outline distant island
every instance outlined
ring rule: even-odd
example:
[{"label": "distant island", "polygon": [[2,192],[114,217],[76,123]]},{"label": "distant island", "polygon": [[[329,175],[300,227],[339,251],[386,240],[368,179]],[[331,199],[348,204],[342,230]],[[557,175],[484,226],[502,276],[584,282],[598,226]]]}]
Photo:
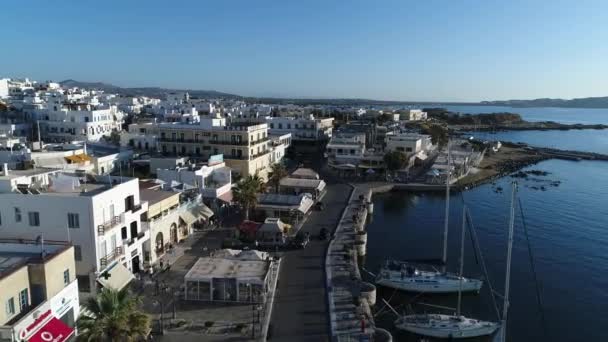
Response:
[{"label": "distant island", "polygon": [[466,114],[453,112],[443,108],[423,108],[423,111],[427,112],[429,118],[447,124],[450,129],[457,131],[484,130],[488,131],[507,130],[559,130],[582,129],[608,129],[608,125],[600,124],[566,124],[550,121],[529,122],[523,119],[520,114],[508,112],[492,113]]},{"label": "distant island", "polygon": [[604,97],[597,97],[577,98],[568,100],[564,99],[558,99],[544,98],[528,100],[515,100],[493,101],[481,101],[481,105],[503,106],[514,107],[554,107],[577,108],[608,108],[608,96]]},{"label": "distant island", "polygon": [[553,107],[576,108],[608,108],[608,97],[593,97],[570,99],[571,100],[546,98],[526,100],[506,100],[471,102],[429,101],[395,101],[358,98],[289,98],[267,97],[250,97],[211,90],[183,89],[176,89],[157,87],[123,87],[101,82],[86,82],[69,79],[59,82],[62,86],[70,88],[75,87],[89,89],[98,89],[126,96],[137,96],[160,97],[167,93],[178,92],[188,92],[192,97],[207,98],[211,97],[220,98],[238,98],[250,103],[284,104],[313,105],[358,106],[362,107],[375,106],[394,106],[415,107],[451,105],[496,106],[517,107]]},{"label": "distant island", "polygon": [[188,92],[191,97],[197,98],[207,98],[211,97],[218,98],[239,98],[240,96],[232,94],[220,92],[213,90],[178,89],[173,89],[157,87],[123,87],[101,82],[83,82],[70,79],[59,82],[62,87],[69,88],[98,89],[108,93],[112,93],[127,96],[144,96],[158,98],[162,97],[168,93],[177,92]]}]

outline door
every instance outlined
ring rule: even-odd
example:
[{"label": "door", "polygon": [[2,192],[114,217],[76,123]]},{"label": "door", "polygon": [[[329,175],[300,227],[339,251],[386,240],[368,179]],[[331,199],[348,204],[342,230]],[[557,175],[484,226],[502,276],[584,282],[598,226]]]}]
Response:
[{"label": "door", "polygon": [[135,274],[139,273],[141,269],[140,268],[140,259],[139,254],[132,259],[132,273]]}]

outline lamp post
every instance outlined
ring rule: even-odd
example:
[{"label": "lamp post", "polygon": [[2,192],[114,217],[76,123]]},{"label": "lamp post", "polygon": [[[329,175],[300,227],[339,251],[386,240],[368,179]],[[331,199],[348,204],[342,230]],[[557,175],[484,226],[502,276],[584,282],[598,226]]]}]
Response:
[{"label": "lamp post", "polygon": [[163,320],[164,312],[164,306],[162,301],[159,297],[159,299],[155,300],[153,304],[155,305],[159,305],[160,307],[160,317],[159,321],[160,327],[160,335],[164,335],[164,318]]}]

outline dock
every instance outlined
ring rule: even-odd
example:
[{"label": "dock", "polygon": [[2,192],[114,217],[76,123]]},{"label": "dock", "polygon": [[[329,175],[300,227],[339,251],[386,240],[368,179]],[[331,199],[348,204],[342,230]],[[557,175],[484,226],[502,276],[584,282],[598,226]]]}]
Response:
[{"label": "dock", "polygon": [[348,203],[344,210],[333,237],[329,244],[325,261],[328,303],[331,329],[331,341],[393,341],[390,333],[383,329],[376,328],[371,308],[376,303],[376,289],[374,285],[363,281],[358,267],[358,257],[365,255],[367,236],[365,227],[368,214],[374,209],[371,202],[372,190],[368,187],[353,187]]}]

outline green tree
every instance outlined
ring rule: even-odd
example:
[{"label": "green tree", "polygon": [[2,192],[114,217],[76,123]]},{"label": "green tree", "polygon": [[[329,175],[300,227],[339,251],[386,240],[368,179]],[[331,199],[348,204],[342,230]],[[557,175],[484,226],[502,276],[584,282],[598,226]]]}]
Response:
[{"label": "green tree", "polygon": [[403,152],[397,151],[393,151],[386,153],[384,156],[384,161],[386,166],[388,170],[393,172],[404,168],[407,162],[407,158],[405,154]]},{"label": "green tree", "polygon": [[272,186],[274,187],[276,193],[280,192],[279,191],[280,180],[288,175],[288,173],[285,167],[282,163],[276,163],[271,166],[271,170],[269,175],[269,179],[268,183]]},{"label": "green tree", "polygon": [[96,297],[88,299],[83,306],[89,313],[81,315],[77,323],[79,333],[78,338],[79,341],[93,341],[97,342],[114,341],[134,341],[146,339],[150,332],[150,321],[148,316],[137,309],[141,299],[132,296],[124,289],[120,291],[104,288]]},{"label": "green tree", "polygon": [[265,185],[263,181],[257,173],[254,175],[250,175],[246,177],[241,179],[233,189],[233,193],[234,199],[241,207],[245,212],[245,219],[249,220],[249,210],[255,207],[257,203],[257,194],[263,192],[265,189]]},{"label": "green tree", "polygon": [[448,129],[446,126],[438,124],[425,124],[421,126],[421,128],[423,133],[431,136],[432,143],[439,146],[440,148],[446,146],[449,138],[449,134]]}]

